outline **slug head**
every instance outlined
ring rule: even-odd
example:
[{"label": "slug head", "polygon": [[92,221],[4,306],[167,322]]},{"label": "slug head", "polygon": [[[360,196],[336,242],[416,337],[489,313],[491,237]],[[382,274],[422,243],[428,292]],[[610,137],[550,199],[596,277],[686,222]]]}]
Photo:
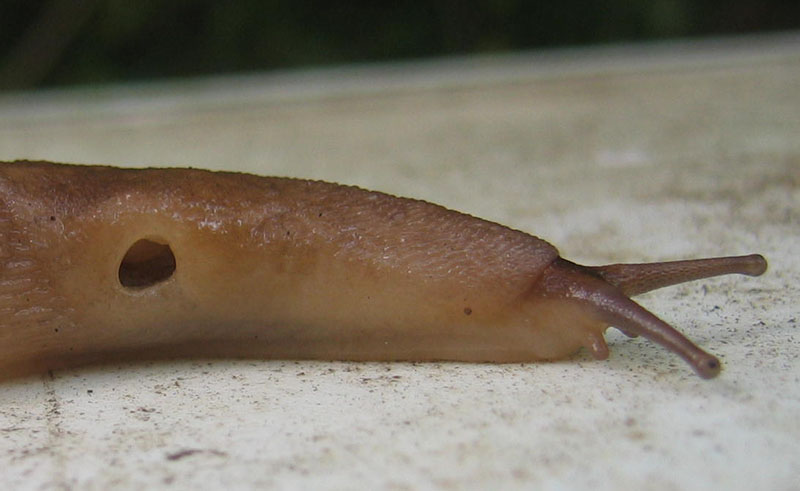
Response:
[{"label": "slug head", "polygon": [[[585,267],[559,258],[546,268],[542,277],[542,288],[545,296],[574,302],[587,309],[598,322],[606,326],[614,326],[630,337],[642,336],[681,356],[701,378],[713,378],[719,374],[722,366],[716,357],[704,351],[671,326],[630,299],[627,295],[641,293],[665,286],[718,275],[735,273],[756,276],[766,271],[767,261],[760,255],[744,256],[643,264],[611,265],[596,267]],[[607,357],[608,350],[601,335],[592,335],[588,346],[597,358]]]}]

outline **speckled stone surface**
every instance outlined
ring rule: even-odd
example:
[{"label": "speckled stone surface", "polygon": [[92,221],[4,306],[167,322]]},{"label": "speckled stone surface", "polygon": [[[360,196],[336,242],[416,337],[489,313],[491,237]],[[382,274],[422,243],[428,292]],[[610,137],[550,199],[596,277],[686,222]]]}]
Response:
[{"label": "speckled stone surface", "polygon": [[724,372],[711,382],[699,379],[680,360],[655,345],[608,330],[611,359],[599,362],[582,352],[564,362],[520,365],[361,363],[196,360],[89,368],[0,383],[0,489],[262,488],[383,489],[469,488],[584,489],[799,489],[800,477],[800,119],[800,35],[771,38],[574,51],[330,70],[0,97],[0,160],[23,158],[132,166],[178,165],[326,179],[429,200],[537,234],[558,246],[565,257],[588,264],[647,261],[760,252],[770,260],[770,270],[761,278],[726,277],[668,288],[639,297],[640,301],[722,360]]}]

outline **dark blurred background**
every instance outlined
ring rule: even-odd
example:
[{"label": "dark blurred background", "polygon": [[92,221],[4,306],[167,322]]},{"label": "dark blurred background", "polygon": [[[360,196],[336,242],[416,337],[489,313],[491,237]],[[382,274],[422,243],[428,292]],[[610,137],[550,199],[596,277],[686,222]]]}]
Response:
[{"label": "dark blurred background", "polygon": [[457,54],[505,52],[546,47],[723,35],[794,29],[800,27],[800,1],[758,0],[650,0],[548,1],[501,0],[468,2],[454,0],[377,2],[371,1],[332,2],[248,0],[233,1],[213,0],[0,0],[0,89],[6,90],[276,69],[294,67],[419,58]]}]

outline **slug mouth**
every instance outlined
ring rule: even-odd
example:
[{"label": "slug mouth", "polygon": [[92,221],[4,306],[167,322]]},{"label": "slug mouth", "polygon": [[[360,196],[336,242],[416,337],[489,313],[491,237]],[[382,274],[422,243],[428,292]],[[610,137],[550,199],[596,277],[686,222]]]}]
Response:
[{"label": "slug mouth", "polygon": [[168,280],[176,272],[176,260],[173,252],[169,244],[158,239],[148,238],[143,238],[132,244],[123,257],[118,270],[118,280],[123,287],[137,289],[149,287]]}]

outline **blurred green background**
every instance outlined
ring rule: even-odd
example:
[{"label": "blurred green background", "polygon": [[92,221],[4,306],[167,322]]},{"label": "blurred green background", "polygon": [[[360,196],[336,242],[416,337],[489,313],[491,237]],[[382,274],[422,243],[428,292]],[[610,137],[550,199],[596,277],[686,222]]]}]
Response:
[{"label": "blurred green background", "polygon": [[555,1],[498,0],[477,2],[451,0],[378,2],[372,1],[331,2],[248,0],[233,1],[213,0],[0,0],[0,89],[19,89],[252,71],[294,67],[419,58],[457,54],[506,52],[547,47],[722,35],[794,29],[800,27],[800,1],[756,0],[727,1],[657,0]]}]

